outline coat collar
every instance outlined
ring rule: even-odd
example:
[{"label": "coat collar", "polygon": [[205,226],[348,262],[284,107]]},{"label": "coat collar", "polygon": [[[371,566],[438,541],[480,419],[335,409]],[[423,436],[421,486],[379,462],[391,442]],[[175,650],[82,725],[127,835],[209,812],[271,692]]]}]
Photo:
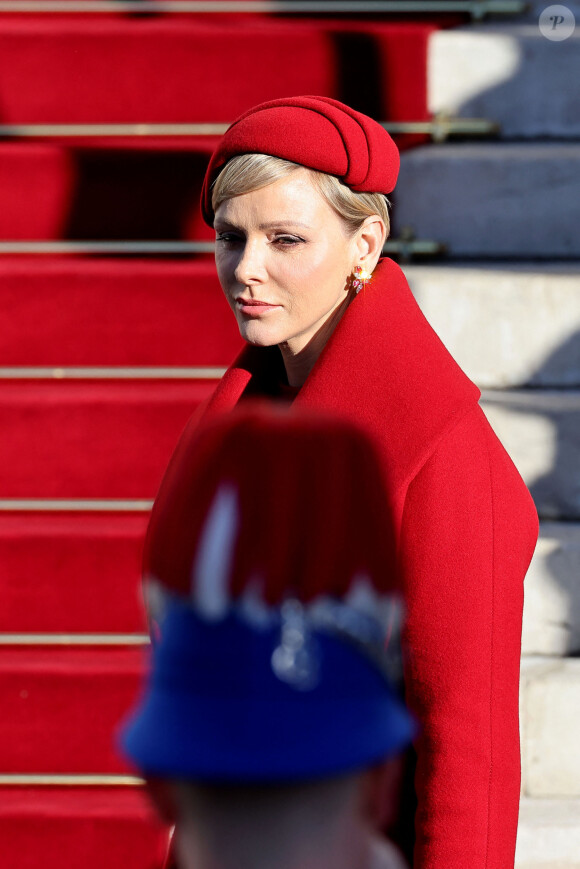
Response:
[{"label": "coat collar", "polygon": [[[295,400],[294,406],[317,408],[342,415],[360,423],[379,445],[391,484],[395,491],[407,484],[434,449],[438,441],[479,398],[480,392],[460,369],[424,317],[409,288],[401,269],[391,259],[382,259],[377,266],[372,280],[348,307]],[[278,347],[260,348],[247,346],[227,371],[209,403],[208,413],[230,410],[241,398],[272,394],[284,371]]]}]

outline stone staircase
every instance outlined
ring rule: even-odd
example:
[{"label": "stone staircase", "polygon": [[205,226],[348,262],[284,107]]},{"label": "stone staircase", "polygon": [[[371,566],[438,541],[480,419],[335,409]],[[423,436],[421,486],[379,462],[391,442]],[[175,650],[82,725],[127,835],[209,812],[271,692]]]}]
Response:
[{"label": "stone staircase", "polygon": [[580,865],[580,557],[580,239],[578,235],[580,192],[580,28],[565,42],[552,42],[541,35],[536,21],[544,3],[521,21],[505,24],[485,24],[437,32],[430,37],[429,94],[431,111],[498,120],[503,128],[499,140],[427,146],[404,153],[394,212],[395,231],[410,225],[418,237],[432,237],[446,244],[450,257],[444,264],[407,266],[406,273],[423,310],[461,366],[483,388],[483,408],[532,490],[541,520],[541,538],[526,581],[521,692],[522,758],[522,799],[516,869],[578,869]]},{"label": "stone staircase", "polygon": [[[20,644],[3,656],[0,689],[4,712],[0,782],[0,863],[14,869],[62,866],[158,869],[166,836],[156,828],[141,795],[105,740],[136,687],[138,639],[145,629],[138,591],[140,552],[148,505],[182,425],[238,347],[238,335],[207,260],[11,256],[2,250],[0,288],[3,444],[0,481],[1,640],[9,648],[15,637]],[[430,110],[498,120],[504,129],[500,141],[430,145],[405,152],[394,217],[396,231],[411,224],[419,237],[445,241],[451,257],[437,265],[412,265],[405,269],[420,303],[456,358],[484,390],[484,407],[533,491],[542,519],[542,538],[527,581],[522,702],[524,783],[517,869],[569,869],[580,866],[580,778],[574,737],[580,705],[580,676],[574,655],[580,648],[580,485],[577,478],[580,398],[580,254],[576,234],[580,158],[577,74],[578,36],[556,44],[541,37],[533,14],[509,25],[478,25],[430,34]],[[416,71],[429,28],[359,23],[349,37],[347,22],[302,22],[288,29],[281,22],[123,19],[113,17],[2,21],[2,123],[227,121],[255,102],[285,93],[363,94],[376,117],[420,120],[424,114],[420,89],[413,93],[408,76],[388,75],[374,94],[361,86],[381,68],[383,50]],[[39,140],[1,142],[0,187],[3,194],[0,239],[51,241],[208,238],[197,214],[198,185],[213,140],[200,138],[171,145],[154,141],[79,142]],[[219,69],[219,51],[245,72],[234,88],[200,78],[200,70]],[[191,340],[191,291],[195,285],[196,315],[214,326]],[[129,373],[109,380],[102,366],[130,366]],[[243,59],[258,48],[262,53],[259,68]],[[97,634],[114,645],[91,646]],[[156,88],[161,68],[168,86]],[[301,64],[286,63],[300,51]]]}]

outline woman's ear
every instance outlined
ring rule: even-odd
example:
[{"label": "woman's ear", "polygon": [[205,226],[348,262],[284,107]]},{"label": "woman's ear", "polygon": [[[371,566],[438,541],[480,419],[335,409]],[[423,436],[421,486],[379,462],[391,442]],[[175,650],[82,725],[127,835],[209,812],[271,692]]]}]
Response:
[{"label": "woman's ear", "polygon": [[372,273],[381,255],[387,234],[386,228],[382,218],[378,215],[370,215],[363,223],[356,235],[357,259],[354,266],[360,266],[369,273]]}]

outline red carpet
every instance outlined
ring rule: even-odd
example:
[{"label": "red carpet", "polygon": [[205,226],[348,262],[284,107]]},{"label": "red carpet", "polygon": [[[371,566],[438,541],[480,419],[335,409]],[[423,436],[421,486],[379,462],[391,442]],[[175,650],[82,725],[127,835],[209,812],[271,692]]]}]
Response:
[{"label": "red carpet", "polygon": [[146,628],[142,607],[140,578],[142,545],[148,516],[141,514],[92,514],[0,513],[0,631],[7,632],[121,633],[144,632]]},{"label": "red carpet", "polygon": [[176,154],[169,151],[102,150],[47,143],[7,143],[3,145],[0,166],[0,190],[3,196],[3,207],[0,213],[0,238],[17,240],[91,239],[98,240],[212,238],[214,233],[202,222],[199,212],[199,195],[205,167],[215,141],[206,139],[193,142],[188,151]]},{"label": "red carpet", "polygon": [[235,357],[242,343],[235,322],[217,279],[212,257],[187,261],[58,259],[57,258],[0,258],[0,365],[77,366],[123,365],[136,366],[227,366]]},{"label": "red carpet", "polygon": [[426,116],[425,75],[426,42],[432,25],[370,21],[294,20],[238,19],[234,24],[202,18],[108,19],[79,16],[63,19],[0,20],[0,94],[1,123],[228,122],[253,104],[283,95],[317,93],[357,103],[360,110],[371,110],[379,120],[419,119]]},{"label": "red carpet", "polygon": [[111,736],[137,696],[144,665],[145,650],[137,648],[40,648],[4,649],[0,658],[0,703],[3,713],[0,719],[0,768],[3,772],[36,773],[117,773],[127,771],[127,766],[120,758]]},{"label": "red carpet", "polygon": [[9,869],[61,869],[65,866],[75,869],[159,869],[166,838],[143,794],[136,788],[54,788],[40,789],[0,788],[0,841],[2,845],[2,865]]},{"label": "red carpet", "polygon": [[50,381],[0,382],[0,406],[3,418],[3,443],[0,470],[0,490],[5,498],[29,497],[62,498],[152,498],[156,493],[163,472],[180,434],[193,410],[216,386],[210,381],[94,382]]}]

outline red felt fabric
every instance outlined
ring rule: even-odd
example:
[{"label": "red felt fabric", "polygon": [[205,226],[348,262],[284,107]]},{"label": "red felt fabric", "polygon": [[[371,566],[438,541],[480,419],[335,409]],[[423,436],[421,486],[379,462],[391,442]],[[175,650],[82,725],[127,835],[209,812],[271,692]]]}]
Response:
[{"label": "red felt fabric", "polygon": [[57,498],[151,498],[157,490],[165,465],[192,410],[212,392],[212,381],[124,381],[102,382],[64,381],[7,381],[0,384],[0,405],[3,421],[2,462],[0,466],[0,489],[4,497]]},{"label": "red felt fabric", "polygon": [[[428,795],[419,812],[419,865],[430,865],[431,854],[444,854],[447,865],[501,868],[513,865],[520,785],[517,700],[524,576],[533,547],[535,528],[532,508],[527,502],[518,474],[479,410],[475,409],[460,421],[449,438],[445,439],[408,488],[401,539],[409,574],[409,642],[412,650],[408,669],[409,699],[423,721],[429,722],[419,749],[417,790]],[[465,831],[453,837],[445,835],[450,828]],[[430,782],[441,783],[436,792],[431,793]],[[432,540],[439,541],[435,554]]]},{"label": "red felt fabric", "polygon": [[[537,538],[538,520],[530,495],[478,406],[479,391],[461,372],[420,312],[400,270],[391,260],[382,260],[372,281],[348,308],[295,401],[295,407],[323,408],[359,422],[374,440],[382,456],[385,479],[395,504],[401,564],[407,593],[409,654],[406,669],[407,697],[422,722],[423,733],[419,741],[416,787],[419,802],[415,869],[506,869],[513,864],[519,791],[518,680],[523,580]],[[209,415],[231,409],[245,395],[266,391],[278,349],[247,348],[221,382],[206,410]]]},{"label": "red felt fabric", "polygon": [[212,257],[188,261],[128,260],[97,260],[70,258],[9,258],[0,259],[0,365],[79,366],[85,365],[170,366],[227,366],[235,358],[242,344],[239,333],[218,281]]},{"label": "red felt fabric", "polygon": [[[325,594],[341,598],[348,592],[355,577],[366,576],[382,594],[397,588],[396,552],[388,501],[378,473],[379,459],[358,428],[322,414],[295,416],[282,407],[276,414],[262,404],[239,409],[182,439],[165,477],[148,531],[143,573],[184,598],[196,593],[199,576],[191,571],[202,548],[208,515],[222,486],[233,487],[237,506],[227,593],[235,599],[260,579],[260,594],[267,603],[279,605],[290,592],[305,603]],[[328,500],[323,512],[316,497],[305,499],[303,493],[313,486]],[[329,549],[328,540],[337,542]]]},{"label": "red felt fabric", "polygon": [[20,513],[0,513],[0,631],[10,632],[119,633],[144,632],[146,628],[140,584],[143,540],[148,519],[148,514]]},{"label": "red felt fabric", "polygon": [[224,165],[234,156],[242,154],[261,153],[291,161],[315,170],[340,177],[343,182],[355,191],[388,194],[394,189],[399,171],[400,160],[398,151],[392,139],[378,122],[336,100],[318,96],[298,96],[261,103],[241,115],[225,133],[211,159],[204,181],[202,192],[202,211],[207,224],[213,227],[212,186]]},{"label": "red felt fabric", "polygon": [[0,837],[3,864],[11,869],[60,869],[64,866],[87,869],[161,869],[168,834],[156,818],[143,792],[138,788],[26,788],[2,787],[0,791]]},{"label": "red felt fabric", "polygon": [[3,649],[0,661],[0,696],[3,713],[0,719],[0,767],[4,772],[25,773],[118,773],[127,771],[126,763],[117,751],[114,737],[120,721],[135,702],[144,667],[144,650],[137,648],[8,648]]}]

